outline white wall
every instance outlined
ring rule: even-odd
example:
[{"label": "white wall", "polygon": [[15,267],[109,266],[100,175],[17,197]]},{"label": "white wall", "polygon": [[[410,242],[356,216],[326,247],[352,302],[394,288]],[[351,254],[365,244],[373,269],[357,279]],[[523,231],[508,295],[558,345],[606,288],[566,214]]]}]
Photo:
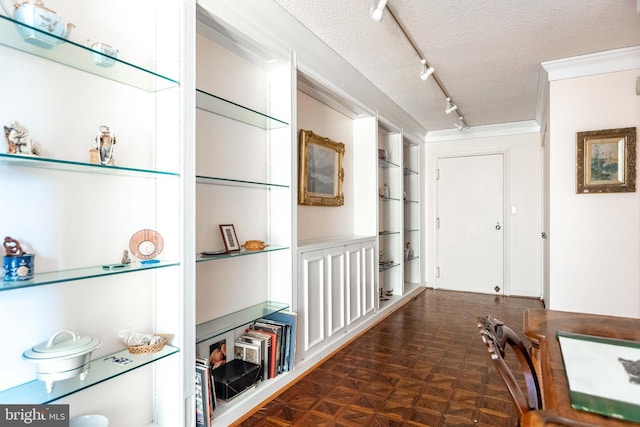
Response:
[{"label": "white wall", "polygon": [[298,240],[310,240],[329,237],[353,234],[354,227],[353,218],[354,205],[353,180],[354,165],[353,126],[353,121],[348,117],[303,93],[298,90],[297,121],[299,129],[311,130],[316,134],[345,144],[345,153],[343,165],[345,172],[343,191],[345,198],[345,205],[337,207],[315,206],[298,205]]},{"label": "white wall", "polygon": [[550,309],[636,317],[640,317],[640,193],[576,194],[576,132],[627,127],[638,127],[640,123],[640,97],[635,94],[635,85],[640,69],[550,82],[549,205],[549,253]]},{"label": "white wall", "polygon": [[[505,165],[507,189],[505,196],[505,217],[508,233],[507,251],[508,262],[505,266],[505,291],[512,295],[535,297],[541,297],[542,275],[542,245],[541,241],[542,221],[542,184],[540,136],[537,132],[519,135],[488,137],[455,140],[444,142],[427,143],[425,153],[425,193],[426,207],[424,228],[426,232],[425,243],[422,253],[427,254],[425,270],[427,283],[432,286],[435,281],[435,203],[435,173],[434,168],[437,157],[455,154],[478,154],[500,152],[505,152],[507,161]],[[518,214],[511,214],[511,206],[517,206]]]}]

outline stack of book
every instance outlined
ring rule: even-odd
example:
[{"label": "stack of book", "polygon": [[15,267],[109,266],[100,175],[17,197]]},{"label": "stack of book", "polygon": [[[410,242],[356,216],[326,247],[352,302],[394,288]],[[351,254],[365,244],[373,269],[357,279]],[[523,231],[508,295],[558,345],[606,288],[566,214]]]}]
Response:
[{"label": "stack of book", "polygon": [[295,334],[296,314],[289,312],[276,312],[255,321],[246,330],[236,341],[234,347],[234,354],[235,358],[258,364],[262,367],[261,380],[273,378],[281,373],[293,370],[295,351]]}]

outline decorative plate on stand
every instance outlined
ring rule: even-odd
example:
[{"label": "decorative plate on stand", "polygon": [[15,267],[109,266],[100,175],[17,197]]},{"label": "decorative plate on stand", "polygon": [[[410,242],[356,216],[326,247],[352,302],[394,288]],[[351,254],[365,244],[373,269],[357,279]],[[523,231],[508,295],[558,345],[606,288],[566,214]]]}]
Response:
[{"label": "decorative plate on stand", "polygon": [[156,231],[149,229],[143,229],[133,234],[130,240],[129,246],[131,253],[139,259],[146,260],[154,259],[158,254],[162,252],[164,244],[164,241],[161,235]]}]

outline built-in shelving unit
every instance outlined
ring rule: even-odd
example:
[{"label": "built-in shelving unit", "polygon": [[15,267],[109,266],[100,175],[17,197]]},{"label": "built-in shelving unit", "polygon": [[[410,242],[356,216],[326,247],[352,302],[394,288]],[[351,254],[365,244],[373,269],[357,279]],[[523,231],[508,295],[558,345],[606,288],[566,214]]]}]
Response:
[{"label": "built-in shelving unit", "polygon": [[[0,111],[4,127],[14,120],[26,127],[42,153],[38,155],[0,153],[0,176],[6,208],[16,210],[15,220],[6,221],[4,232],[20,241],[24,249],[35,256],[35,275],[30,281],[0,281],[0,322],[21,324],[19,330],[6,336],[0,360],[4,370],[0,383],[0,404],[68,403],[71,417],[87,413],[105,413],[113,425],[181,425],[185,419],[184,407],[185,391],[182,353],[185,304],[181,271],[183,222],[182,181],[184,137],[180,58],[182,5],[156,5],[147,10],[149,18],[140,23],[137,6],[123,0],[113,0],[106,11],[93,4],[80,5],[64,0],[58,4],[60,16],[66,15],[65,10],[73,7],[75,26],[68,40],[0,15],[1,88],[4,95],[20,102],[2,103]],[[50,394],[36,375],[35,365],[21,357],[24,351],[65,329],[100,339],[101,345],[92,352],[87,375],[56,381]],[[121,265],[133,233],[146,228],[158,230],[164,238],[165,249],[156,260],[137,260]],[[117,335],[127,325],[142,333],[162,333],[172,335],[171,343],[153,354],[130,354]],[[101,125],[108,125],[119,143],[115,146],[115,166],[89,163],[89,153]],[[75,34],[90,34],[103,40],[122,40],[119,48],[122,58],[108,57],[78,41]],[[25,41],[21,35],[30,32],[52,43],[49,49]],[[110,28],[94,24],[117,17],[120,26]],[[118,383],[119,391],[104,399],[104,389]],[[174,387],[162,387],[168,380]]]},{"label": "built-in shelving unit", "polygon": [[405,138],[403,144],[403,193],[405,197],[404,204],[404,244],[405,252],[404,283],[407,290],[413,289],[420,286],[421,280],[420,251],[421,245],[420,239],[421,225],[421,194],[420,167],[421,163],[420,158],[420,145],[412,143]]},{"label": "built-in shelving unit", "polygon": [[[291,116],[291,59],[274,54],[255,45],[238,42],[247,39],[240,31],[203,8],[199,8],[196,45],[196,251],[196,343],[199,353],[209,340],[216,341],[222,336],[240,336],[246,325],[264,316],[290,308],[292,291],[292,217],[293,213],[292,166],[293,156],[290,126]],[[246,240],[262,240],[267,246],[261,250],[241,250],[215,254],[217,250],[224,248],[219,229],[220,224],[233,224],[239,246]],[[214,423],[225,423],[243,399],[251,399],[252,390],[242,398],[219,404],[214,413]],[[278,377],[263,382],[274,382]],[[201,358],[210,355],[198,353]]]},{"label": "built-in shelving unit", "polygon": [[378,210],[379,284],[379,296],[381,304],[387,303],[391,296],[403,295],[402,276],[402,259],[403,255],[402,244],[403,234],[402,213],[403,209],[402,168],[401,132],[379,124],[378,141],[378,174],[379,196]]}]

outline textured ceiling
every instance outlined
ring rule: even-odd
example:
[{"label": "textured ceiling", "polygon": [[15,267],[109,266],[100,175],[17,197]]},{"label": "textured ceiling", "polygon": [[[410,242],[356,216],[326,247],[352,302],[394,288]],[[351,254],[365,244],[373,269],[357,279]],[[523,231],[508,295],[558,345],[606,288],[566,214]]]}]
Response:
[{"label": "textured ceiling", "polygon": [[[390,0],[388,5],[422,52],[470,126],[478,126],[535,120],[541,62],[640,45],[640,17],[634,0]],[[373,0],[274,0],[429,131],[453,129],[457,114],[445,115],[445,97],[432,77],[424,83],[419,77],[420,58],[386,9],[381,23],[368,18]]]}]

